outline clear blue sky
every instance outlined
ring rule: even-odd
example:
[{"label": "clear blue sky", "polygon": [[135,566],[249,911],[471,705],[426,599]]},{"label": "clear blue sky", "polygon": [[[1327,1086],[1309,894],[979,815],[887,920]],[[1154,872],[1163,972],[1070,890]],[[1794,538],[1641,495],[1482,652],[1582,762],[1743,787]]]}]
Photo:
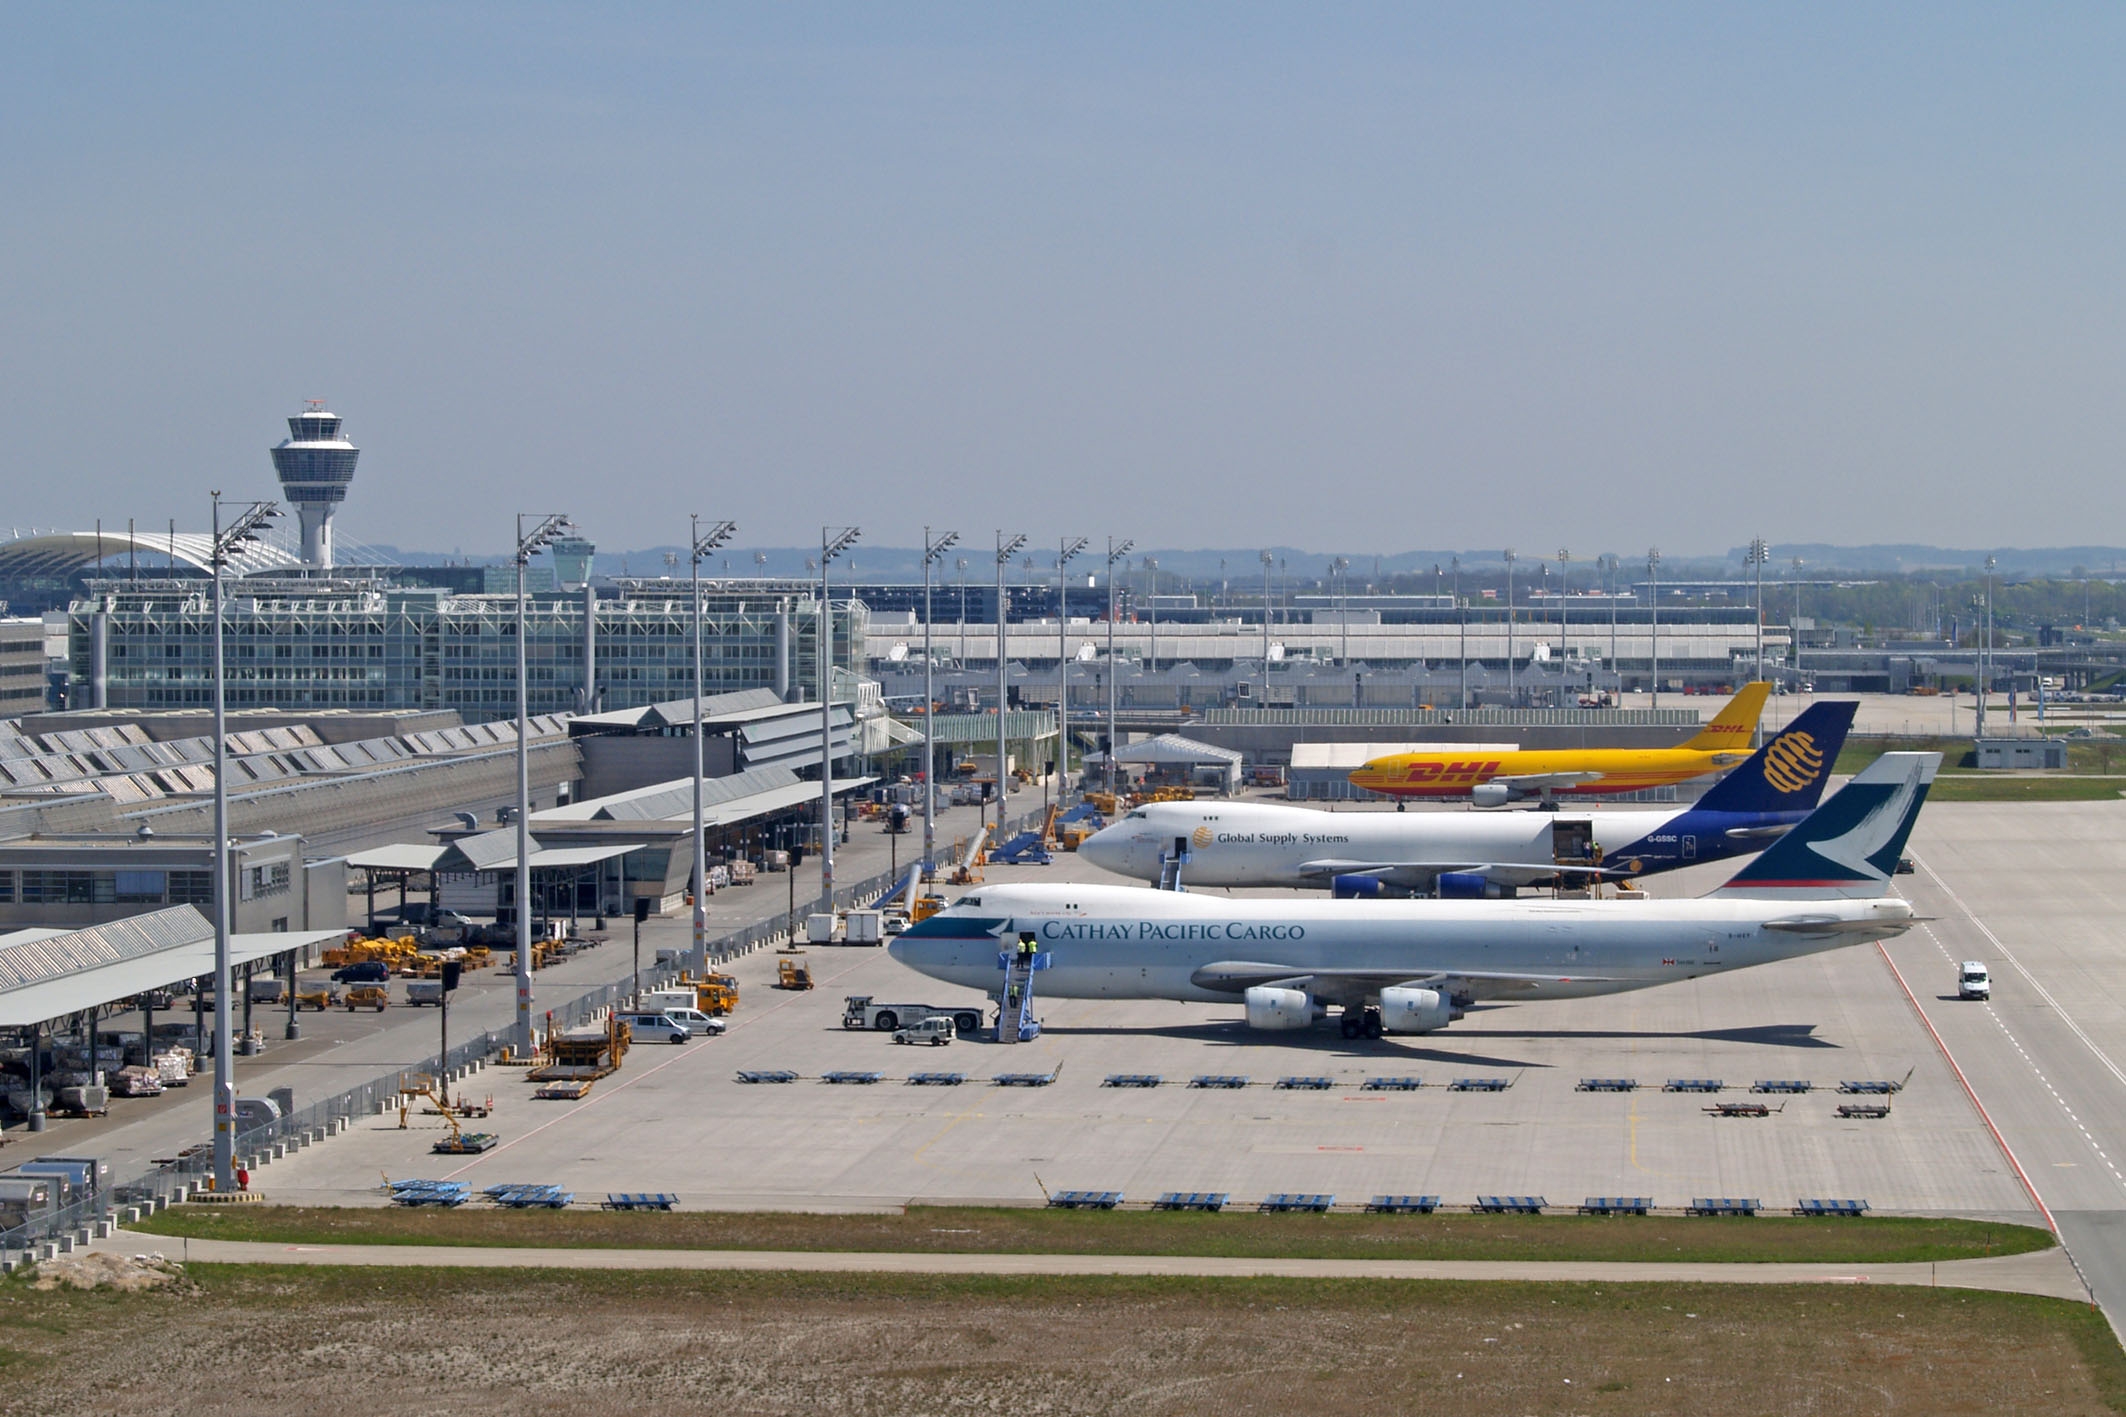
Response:
[{"label": "clear blue sky", "polygon": [[864,523],[870,542],[913,543],[920,525],[1135,536],[1142,545],[1288,545],[1361,555],[1423,545],[1710,551],[1748,539],[2044,545],[2119,539],[2126,496],[2126,202],[2121,202],[2126,10],[2118,6],[1722,5],[38,5],[0,6],[0,395],[9,527],[205,521],[206,489],[271,494],[266,448],[303,396],[327,396],[365,452],[342,534],[377,544],[498,551],[517,509],[566,509],[607,548],[678,541],[690,510],[741,522],[740,545],[803,543],[823,520]]}]

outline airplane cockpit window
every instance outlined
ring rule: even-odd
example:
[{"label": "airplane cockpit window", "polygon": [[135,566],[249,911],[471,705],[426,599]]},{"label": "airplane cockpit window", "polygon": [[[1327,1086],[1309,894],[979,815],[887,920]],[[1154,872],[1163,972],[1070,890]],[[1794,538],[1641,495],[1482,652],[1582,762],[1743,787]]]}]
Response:
[{"label": "airplane cockpit window", "polygon": [[1125,820],[1144,820],[1148,819],[1148,813],[1141,809],[1137,809],[1126,814]]},{"label": "airplane cockpit window", "polygon": [[978,907],[981,905],[981,898],[977,896],[963,896],[958,903],[969,906]]}]

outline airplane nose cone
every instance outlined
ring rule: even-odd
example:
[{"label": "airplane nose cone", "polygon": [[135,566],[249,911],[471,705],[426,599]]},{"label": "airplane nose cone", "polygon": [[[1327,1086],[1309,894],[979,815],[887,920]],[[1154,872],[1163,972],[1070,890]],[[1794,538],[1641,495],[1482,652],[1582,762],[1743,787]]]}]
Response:
[{"label": "airplane nose cone", "polygon": [[1119,874],[1128,874],[1129,841],[1118,823],[1095,833],[1080,844],[1077,853],[1103,869]]}]

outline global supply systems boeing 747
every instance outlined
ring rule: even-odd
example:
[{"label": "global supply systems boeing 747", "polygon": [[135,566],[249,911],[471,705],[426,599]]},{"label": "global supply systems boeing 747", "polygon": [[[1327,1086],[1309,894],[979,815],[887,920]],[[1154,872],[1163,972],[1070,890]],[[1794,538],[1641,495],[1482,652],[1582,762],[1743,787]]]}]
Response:
[{"label": "global supply systems boeing 747", "polygon": [[1901,935],[1916,919],[1908,902],[1888,895],[1891,878],[1940,762],[1939,753],[1888,753],[1706,897],[1680,900],[1415,900],[1233,899],[1136,887],[1065,884],[988,885],[971,892],[893,941],[891,955],[927,976],[987,992],[996,986],[1003,957],[1024,938],[1046,956],[1038,988],[1048,996],[1240,1002],[1251,1028],[1305,1030],[1337,1008],[1345,1037],[1428,1032],[1447,1026],[1477,999],[1580,998],[1636,990]]}]

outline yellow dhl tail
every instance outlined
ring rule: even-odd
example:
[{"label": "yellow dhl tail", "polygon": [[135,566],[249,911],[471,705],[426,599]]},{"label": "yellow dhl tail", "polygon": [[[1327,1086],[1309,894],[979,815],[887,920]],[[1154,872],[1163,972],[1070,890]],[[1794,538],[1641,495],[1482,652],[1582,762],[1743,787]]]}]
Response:
[{"label": "yellow dhl tail", "polygon": [[1682,747],[1693,751],[1716,752],[1739,750],[1745,755],[1753,748],[1753,738],[1771,687],[1767,681],[1756,681],[1744,685],[1705,727]]}]

